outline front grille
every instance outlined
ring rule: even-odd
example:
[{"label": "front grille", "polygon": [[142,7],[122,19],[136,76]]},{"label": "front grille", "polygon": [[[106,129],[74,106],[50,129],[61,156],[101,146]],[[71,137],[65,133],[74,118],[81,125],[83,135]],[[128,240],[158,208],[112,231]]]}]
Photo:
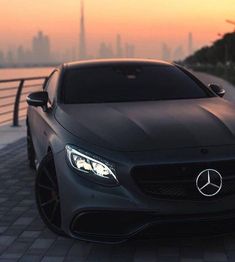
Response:
[{"label": "front grille", "polygon": [[[235,194],[235,160],[230,160],[228,161],[222,161],[199,163],[194,163],[172,164],[167,165],[145,166],[137,166],[132,169],[132,176],[136,182],[141,191],[156,198],[175,199],[196,200],[221,198],[230,195]],[[221,175],[223,180],[223,184],[221,189],[219,193],[211,198],[206,197],[201,194],[198,190],[196,186],[196,179],[200,172],[206,169],[213,169],[218,171]]]}]

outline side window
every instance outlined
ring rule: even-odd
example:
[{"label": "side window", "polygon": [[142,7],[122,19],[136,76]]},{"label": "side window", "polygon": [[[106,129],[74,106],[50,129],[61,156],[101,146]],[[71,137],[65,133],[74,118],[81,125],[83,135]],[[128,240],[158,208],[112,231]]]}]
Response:
[{"label": "side window", "polygon": [[55,71],[50,77],[46,85],[45,89],[48,93],[49,101],[50,104],[52,105],[54,101],[56,93],[56,89],[59,77],[59,72],[57,71]]}]

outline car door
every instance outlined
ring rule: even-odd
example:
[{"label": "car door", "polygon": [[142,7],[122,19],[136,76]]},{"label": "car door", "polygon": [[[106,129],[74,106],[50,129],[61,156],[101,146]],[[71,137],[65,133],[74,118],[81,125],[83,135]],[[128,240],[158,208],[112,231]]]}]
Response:
[{"label": "car door", "polygon": [[46,111],[42,109],[44,108],[39,107],[33,108],[33,111],[31,115],[30,120],[32,120],[33,125],[32,126],[30,125],[32,136],[34,146],[35,150],[36,156],[37,161],[40,162],[47,152],[49,141],[49,134],[54,131],[52,129],[53,115],[53,111],[55,106],[56,100],[56,94],[59,77],[59,70],[55,70],[49,77],[44,88],[44,90],[48,92],[48,108]]}]

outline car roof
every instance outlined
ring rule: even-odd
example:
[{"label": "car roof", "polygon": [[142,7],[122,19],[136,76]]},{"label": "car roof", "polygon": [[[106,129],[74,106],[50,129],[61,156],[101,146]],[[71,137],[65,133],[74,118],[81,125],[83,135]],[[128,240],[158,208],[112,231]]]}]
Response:
[{"label": "car roof", "polygon": [[72,62],[68,63],[64,63],[62,66],[66,69],[74,69],[84,67],[105,66],[124,65],[149,65],[154,65],[154,66],[158,65],[173,66],[173,64],[163,61],[159,60],[147,59],[97,59],[93,60],[88,60]]}]

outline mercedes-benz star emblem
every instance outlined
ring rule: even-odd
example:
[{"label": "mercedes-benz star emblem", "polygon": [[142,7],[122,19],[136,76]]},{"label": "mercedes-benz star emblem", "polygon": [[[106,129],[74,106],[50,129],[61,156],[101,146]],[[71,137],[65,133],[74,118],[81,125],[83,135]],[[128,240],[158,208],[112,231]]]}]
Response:
[{"label": "mercedes-benz star emblem", "polygon": [[207,169],[205,170],[204,170],[200,173],[199,174],[196,180],[196,186],[200,193],[205,196],[208,197],[214,196],[214,195],[218,194],[222,187],[222,178],[221,174],[217,171],[213,169]]}]

